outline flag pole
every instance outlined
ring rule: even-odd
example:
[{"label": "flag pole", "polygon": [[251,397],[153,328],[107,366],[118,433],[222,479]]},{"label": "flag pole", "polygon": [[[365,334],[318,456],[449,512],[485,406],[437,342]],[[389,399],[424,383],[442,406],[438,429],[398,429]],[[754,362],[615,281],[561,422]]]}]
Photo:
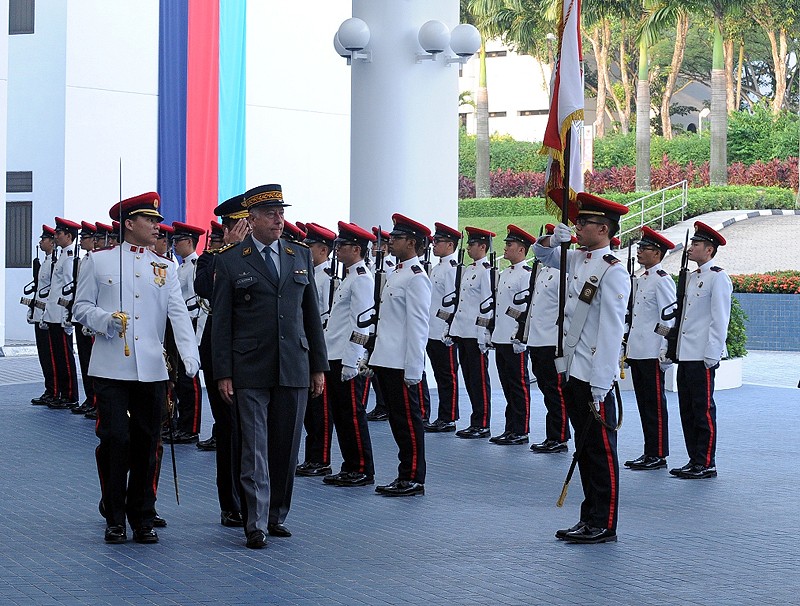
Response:
[{"label": "flag pole", "polygon": [[[559,309],[557,322],[558,334],[556,358],[563,358],[563,353],[564,327],[567,281],[567,252],[571,242],[562,242],[560,253],[559,278]],[[565,167],[563,179],[563,185],[561,207],[561,221],[564,225],[568,224],[569,217],[570,187],[570,177],[571,133],[566,138],[563,157],[563,167]]]}]

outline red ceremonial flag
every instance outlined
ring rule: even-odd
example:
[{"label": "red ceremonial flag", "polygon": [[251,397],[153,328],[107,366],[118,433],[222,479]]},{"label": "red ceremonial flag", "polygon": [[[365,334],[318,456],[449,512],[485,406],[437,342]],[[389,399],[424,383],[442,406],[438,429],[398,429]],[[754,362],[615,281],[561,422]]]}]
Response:
[{"label": "red ceremonial flag", "polygon": [[[584,89],[580,22],[581,0],[561,0],[561,21],[559,27],[559,44],[555,72],[551,79],[551,104],[541,152],[549,156],[545,187],[545,197],[549,208],[552,204],[546,194],[552,189],[565,187],[569,189],[570,199],[574,200],[577,192],[583,191],[582,149],[581,140],[584,115]],[[569,155],[565,161],[565,152],[569,141]],[[553,208],[556,216],[560,216],[560,209]]]}]

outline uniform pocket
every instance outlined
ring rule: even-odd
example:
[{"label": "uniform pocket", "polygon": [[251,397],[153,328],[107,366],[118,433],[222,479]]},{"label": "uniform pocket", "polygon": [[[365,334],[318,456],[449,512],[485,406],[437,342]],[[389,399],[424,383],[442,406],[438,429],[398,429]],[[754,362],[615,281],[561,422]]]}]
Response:
[{"label": "uniform pocket", "polygon": [[232,348],[234,352],[243,354],[255,350],[258,346],[258,340],[254,338],[242,338],[238,339],[233,340]]}]

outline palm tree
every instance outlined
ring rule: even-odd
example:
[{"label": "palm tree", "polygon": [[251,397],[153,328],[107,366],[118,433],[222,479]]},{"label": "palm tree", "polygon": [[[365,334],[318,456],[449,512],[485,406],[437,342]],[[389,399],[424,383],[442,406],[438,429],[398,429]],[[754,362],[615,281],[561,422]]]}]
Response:
[{"label": "palm tree", "polygon": [[639,56],[638,71],[638,79],[636,97],[636,191],[650,191],[650,155],[651,139],[650,116],[651,104],[649,54],[649,49],[657,38],[656,32],[647,28],[649,11],[653,10],[655,4],[654,0],[642,0],[643,17],[638,35]]}]

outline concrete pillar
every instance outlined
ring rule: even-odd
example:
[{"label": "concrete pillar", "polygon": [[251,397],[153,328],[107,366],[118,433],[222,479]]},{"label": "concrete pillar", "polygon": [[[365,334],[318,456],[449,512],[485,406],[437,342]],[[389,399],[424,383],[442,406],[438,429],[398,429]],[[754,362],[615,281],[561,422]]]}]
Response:
[{"label": "concrete pillar", "polygon": [[[7,167],[6,157],[7,141],[7,111],[8,89],[8,29],[9,5],[8,0],[0,0],[0,170],[1,182],[5,184]],[[5,347],[6,321],[6,309],[5,250],[5,243],[6,235],[4,226],[0,231],[0,348]],[[4,202],[2,209],[3,225],[5,225],[6,207]],[[6,200],[6,188],[3,188],[3,200]]]},{"label": "concrete pillar", "polygon": [[353,16],[366,22],[372,35],[366,49],[372,53],[371,62],[353,60],[351,70],[351,221],[368,228],[373,225],[391,226],[391,215],[397,211],[433,227],[434,220],[457,226],[458,108],[458,64],[447,66],[442,55],[435,61],[416,62],[416,54],[423,52],[417,38],[420,27],[429,20],[440,20],[452,30],[459,21],[459,1],[452,0],[353,0]]}]

